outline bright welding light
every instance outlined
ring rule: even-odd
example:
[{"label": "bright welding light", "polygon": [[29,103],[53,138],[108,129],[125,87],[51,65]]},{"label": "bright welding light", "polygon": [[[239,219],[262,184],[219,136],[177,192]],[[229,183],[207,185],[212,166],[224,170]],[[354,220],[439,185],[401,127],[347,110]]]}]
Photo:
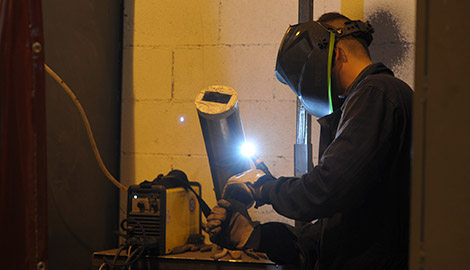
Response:
[{"label": "bright welding light", "polygon": [[255,156],[257,151],[256,152],[256,147],[253,143],[249,142],[245,142],[241,147],[240,150],[241,154],[247,158],[251,158]]}]

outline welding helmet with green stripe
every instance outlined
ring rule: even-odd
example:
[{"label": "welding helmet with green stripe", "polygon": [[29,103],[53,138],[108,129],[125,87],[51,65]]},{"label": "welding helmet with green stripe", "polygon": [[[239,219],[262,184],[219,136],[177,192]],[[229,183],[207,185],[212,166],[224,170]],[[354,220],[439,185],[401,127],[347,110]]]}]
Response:
[{"label": "welding helmet with green stripe", "polygon": [[368,22],[354,21],[346,21],[343,28],[335,28],[331,26],[314,21],[308,22],[290,26],[286,32],[280,45],[277,58],[276,69],[276,76],[283,83],[289,85],[291,89],[295,92],[308,112],[317,117],[322,117],[331,113],[341,104],[337,94],[331,86],[331,69],[333,64],[335,44],[340,38],[351,35],[364,40],[367,47],[372,40],[373,29]]}]

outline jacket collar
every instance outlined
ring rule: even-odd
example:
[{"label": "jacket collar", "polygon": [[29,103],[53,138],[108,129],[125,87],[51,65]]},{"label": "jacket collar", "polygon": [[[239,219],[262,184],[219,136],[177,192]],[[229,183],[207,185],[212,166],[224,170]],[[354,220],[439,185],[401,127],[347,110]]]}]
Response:
[{"label": "jacket collar", "polygon": [[[387,74],[394,76],[393,72],[382,63],[378,62],[370,65],[363,69],[353,82],[348,88],[345,92],[345,94],[340,98],[344,101],[348,95],[352,92],[356,90],[359,84],[368,76],[374,74],[378,74],[382,73]],[[334,112],[329,115],[322,117],[317,120],[322,127],[326,127],[330,128],[336,124],[342,113],[342,108],[344,105],[339,109],[335,110]]]},{"label": "jacket collar", "polygon": [[353,82],[344,93],[343,97],[347,97],[350,93],[354,91],[361,82],[369,75],[383,73],[388,74],[394,76],[393,72],[382,63],[378,62],[370,65],[363,69]]}]

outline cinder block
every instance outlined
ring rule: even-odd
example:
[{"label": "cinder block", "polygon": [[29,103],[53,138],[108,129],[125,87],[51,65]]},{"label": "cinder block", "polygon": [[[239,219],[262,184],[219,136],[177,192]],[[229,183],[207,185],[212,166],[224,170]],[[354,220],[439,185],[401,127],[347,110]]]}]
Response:
[{"label": "cinder block", "polygon": [[416,3],[413,1],[399,0],[392,3],[386,1],[365,1],[364,8],[365,19],[370,21],[375,29],[374,40],[370,47],[371,55],[374,62],[383,62],[394,71],[396,76],[408,83],[412,88],[414,85],[415,34],[416,20]]},{"label": "cinder block", "polygon": [[123,88],[122,99],[144,100],[153,99],[164,99],[166,100],[171,98],[172,84],[172,51],[168,49],[146,48],[139,47],[123,48]]},{"label": "cinder block", "polygon": [[341,0],[315,0],[314,3],[314,17],[313,15],[314,20],[316,20],[323,14],[329,12],[337,12],[341,13]]},{"label": "cinder block", "polygon": [[153,1],[149,0],[145,1],[141,1],[135,1],[133,23],[134,21],[133,45],[172,45],[213,44],[217,42],[219,9],[219,0],[189,1],[181,1],[165,0]]},{"label": "cinder block", "polygon": [[392,41],[397,38],[403,41],[414,43],[415,41],[416,17],[416,1],[398,0],[394,1],[378,0],[373,1],[364,1],[364,19],[369,20],[374,27],[376,31],[374,34],[374,39],[385,41]]},{"label": "cinder block", "polygon": [[[267,156],[269,157],[262,158],[262,159],[273,175],[273,176],[277,177],[284,176],[293,176],[294,174],[294,161],[293,156]],[[293,151],[293,143],[292,145],[292,153]]]},{"label": "cinder block", "polygon": [[122,151],[132,153],[167,154],[205,154],[205,148],[198,118],[195,106],[193,102],[173,102],[157,101],[155,102],[137,102],[133,104],[134,108],[126,110],[127,116],[123,111],[122,121],[127,125],[123,128]]},{"label": "cinder block", "polygon": [[[209,72],[205,70],[204,64],[210,56],[205,53],[206,50],[202,47],[190,47],[180,49],[176,48],[174,54],[174,95],[175,99],[193,100],[194,101],[197,95],[205,87],[205,76]],[[222,70],[224,69],[219,66],[218,67]],[[222,77],[222,73],[218,76]]]},{"label": "cinder block", "polygon": [[293,145],[295,141],[296,116],[295,112],[296,108],[296,103],[291,101],[273,102],[261,102],[240,100],[240,111],[245,132],[245,136],[249,139],[254,140],[258,146],[261,157],[281,156],[289,158],[293,156]]},{"label": "cinder block", "polygon": [[282,83],[276,78],[274,72],[273,73],[273,77],[274,81],[273,88],[273,98],[279,101],[284,101],[282,100],[290,101],[294,101],[298,98],[294,92],[289,86]]},{"label": "cinder block", "polygon": [[131,153],[135,152],[135,141],[136,139],[134,117],[134,104],[135,104],[134,100],[123,100],[121,108],[121,152]]},{"label": "cinder block", "polygon": [[227,44],[246,44],[269,43],[278,44],[281,40],[289,24],[297,24],[298,0],[260,0],[256,1],[244,0],[222,0],[220,20],[221,24],[220,31],[220,43]]},{"label": "cinder block", "polygon": [[382,62],[388,67],[394,71],[395,76],[403,80],[413,87],[414,81],[414,44],[384,44],[382,45],[374,45],[370,47],[371,56],[374,62]]},{"label": "cinder block", "polygon": [[202,187],[202,197],[211,208],[216,205],[216,201],[212,178],[212,177],[208,160],[207,155],[193,155],[189,156],[177,156],[173,157],[173,163],[172,165],[174,169],[181,169],[187,174],[190,181],[195,181],[200,183]]},{"label": "cinder block", "polygon": [[208,86],[217,84],[230,86],[238,92],[240,99],[257,100],[273,100],[274,96],[274,85],[280,84],[274,76],[278,45],[255,45],[253,46],[224,46],[206,47],[199,49],[192,48],[175,50],[175,66],[174,70],[175,76],[175,98],[180,99],[187,99],[194,100],[198,92]]}]

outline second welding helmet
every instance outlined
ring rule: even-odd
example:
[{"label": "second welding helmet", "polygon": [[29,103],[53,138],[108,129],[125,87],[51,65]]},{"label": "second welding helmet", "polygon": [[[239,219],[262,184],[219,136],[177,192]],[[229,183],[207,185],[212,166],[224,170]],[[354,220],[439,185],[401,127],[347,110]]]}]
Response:
[{"label": "second welding helmet", "polygon": [[276,65],[276,76],[283,83],[289,85],[291,89],[295,92],[308,112],[317,117],[322,117],[331,113],[340,106],[341,102],[337,94],[331,86],[331,70],[333,63],[335,43],[342,37],[351,35],[363,39],[368,47],[372,39],[373,29],[368,22],[364,23],[360,21],[348,21],[344,23],[344,28],[335,28],[331,26],[314,21],[308,22],[290,26],[286,32],[281,42],[278,53]]}]

